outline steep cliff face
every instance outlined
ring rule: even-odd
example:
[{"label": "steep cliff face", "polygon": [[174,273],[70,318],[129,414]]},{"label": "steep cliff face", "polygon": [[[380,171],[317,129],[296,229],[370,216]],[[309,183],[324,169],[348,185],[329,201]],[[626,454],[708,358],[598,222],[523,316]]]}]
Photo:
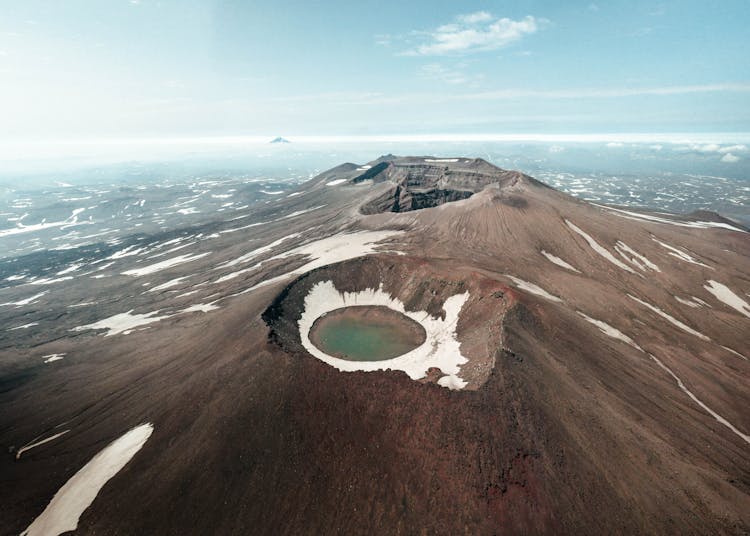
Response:
[{"label": "steep cliff face", "polygon": [[534,181],[530,178],[518,172],[506,171],[495,167],[481,159],[389,158],[383,161],[377,161],[362,174],[350,179],[354,183],[369,181],[387,186],[384,192],[361,206],[361,213],[366,214],[374,214],[382,212],[405,212],[438,206],[450,202],[466,199],[488,186],[502,187],[518,181]]}]

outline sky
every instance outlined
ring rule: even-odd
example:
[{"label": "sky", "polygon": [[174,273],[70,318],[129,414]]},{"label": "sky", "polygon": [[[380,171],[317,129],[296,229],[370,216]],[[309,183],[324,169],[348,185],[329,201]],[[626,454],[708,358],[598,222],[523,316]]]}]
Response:
[{"label": "sky", "polygon": [[747,0],[697,1],[503,1],[381,0],[377,2],[294,0],[203,0],[0,0],[0,142],[240,136],[328,136],[532,134],[567,135],[602,133],[750,133],[750,11]]}]

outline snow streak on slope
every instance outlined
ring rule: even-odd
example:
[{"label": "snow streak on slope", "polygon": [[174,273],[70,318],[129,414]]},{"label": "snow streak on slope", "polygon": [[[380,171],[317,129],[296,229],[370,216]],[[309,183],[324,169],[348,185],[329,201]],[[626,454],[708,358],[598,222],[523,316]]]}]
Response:
[{"label": "snow streak on slope", "polygon": [[562,302],[563,300],[556,296],[551,294],[537,285],[533,284],[516,277],[509,275],[507,275],[516,285],[518,288],[552,301],[555,302]]},{"label": "snow streak on slope", "polygon": [[687,388],[679,377],[667,366],[652,354],[648,353],[649,356],[676,381],[679,388],[687,394],[691,399],[719,422],[728,428],[746,442],[750,444],[750,436],[742,432],[720,415],[714,411],[698,398]]},{"label": "snow streak on slope", "polygon": [[645,271],[646,268],[659,272],[661,271],[657,265],[652,262],[647,258],[634,250],[622,241],[618,241],[615,248],[621,256],[641,269]]},{"label": "snow streak on slope", "polygon": [[592,237],[568,220],[565,220],[566,224],[574,231],[584,238],[588,243],[592,249],[611,263],[628,272],[635,273],[633,269],[616,258],[606,249],[597,243]]},{"label": "snow streak on slope", "polygon": [[602,321],[590,317],[579,311],[578,314],[599,328],[602,332],[611,337],[622,341],[634,348],[645,353],[660,367],[668,373],[676,382],[679,388],[688,395],[691,399],[720,423],[727,427],[746,442],[750,444],[750,436],[742,432],[723,417],[714,411],[689,390],[678,376],[660,360],[651,353],[646,352],[629,337],[617,329]]},{"label": "snow streak on slope", "polygon": [[593,324],[603,333],[611,337],[621,341],[641,351],[641,349],[632,339],[620,331],[608,324],[600,320],[592,318],[578,310],[577,313],[589,322]]},{"label": "snow streak on slope", "polygon": [[697,331],[678,320],[673,317],[659,308],[640,299],[628,293],[629,297],[667,320],[671,323],[684,331],[693,335],[705,341],[709,341],[710,338]]},{"label": "snow streak on slope", "polygon": [[123,272],[124,275],[139,276],[147,275],[155,273],[167,268],[193,261],[204,257],[210,254],[210,252],[192,255],[188,254],[179,256],[147,266],[133,269]]},{"label": "snow streak on slope", "polygon": [[705,229],[710,228],[721,228],[741,232],[746,232],[742,229],[723,222],[699,221],[683,221],[673,220],[639,212],[628,211],[611,207],[594,204],[609,211],[619,216],[663,224],[667,224],[684,227]]},{"label": "snow streak on slope", "polygon": [[52,441],[65,434],[71,430],[65,430],[60,432],[41,440],[35,440],[28,444],[20,448],[17,452],[15,457],[17,460],[20,459],[22,454],[36,447]]},{"label": "snow streak on slope", "polygon": [[575,272],[580,273],[580,271],[562,259],[542,249],[540,253],[553,263],[557,265],[567,269]]},{"label": "snow streak on slope", "polygon": [[712,267],[701,262],[693,258],[692,256],[677,248],[659,240],[654,237],[652,237],[653,240],[661,245],[666,249],[671,250],[669,254],[683,261],[708,268],[713,269]]},{"label": "snow streak on slope", "polygon": [[147,423],[134,428],[110,444],[97,454],[62,486],[52,499],[46,508],[20,536],[56,536],[63,533],[76,530],[80,516],[93,502],[102,487],[123,468],[144,445],[153,432],[153,424]]}]

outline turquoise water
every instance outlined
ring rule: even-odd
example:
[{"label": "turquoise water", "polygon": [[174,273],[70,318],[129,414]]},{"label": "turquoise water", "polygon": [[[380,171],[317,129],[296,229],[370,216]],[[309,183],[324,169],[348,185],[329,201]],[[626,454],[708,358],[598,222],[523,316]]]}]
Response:
[{"label": "turquoise water", "polygon": [[[383,318],[382,313],[377,319],[366,316],[348,316],[344,314],[329,315],[318,320],[313,328],[316,332],[315,343],[320,349],[330,355],[353,361],[378,361],[390,359],[408,352],[419,346],[424,339],[422,328],[412,320],[395,311]],[[422,330],[422,337],[418,335]]]}]

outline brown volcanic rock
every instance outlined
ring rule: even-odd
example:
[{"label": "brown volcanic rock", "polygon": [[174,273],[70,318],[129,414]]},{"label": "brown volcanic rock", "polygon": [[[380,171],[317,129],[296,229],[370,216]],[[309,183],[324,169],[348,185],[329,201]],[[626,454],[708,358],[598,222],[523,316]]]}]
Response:
[{"label": "brown volcanic rock", "polygon": [[[179,276],[187,279],[167,291],[143,293],[141,279],[96,280],[99,295],[123,290],[130,297],[102,304],[99,309],[61,314],[52,300],[43,305],[57,322],[47,338],[25,348],[20,339],[0,362],[0,445],[17,447],[58,427],[71,429],[64,437],[29,450],[17,462],[12,452],[0,458],[1,533],[19,534],[44,508],[56,491],[106,444],[140,422],[153,422],[156,430],[143,448],[103,489],[81,517],[77,534],[498,534],[502,533],[567,534],[747,534],[750,530],[750,444],[697,404],[654,359],[666,365],[698,399],[744,434],[750,433],[750,363],[739,354],[750,355],[750,318],[705,290],[708,280],[723,283],[741,297],[750,291],[750,241],[746,232],[648,221],[573,199],[520,174],[500,170],[483,161],[434,162],[389,156],[369,165],[386,164],[365,180],[353,181],[365,171],[352,164],[333,168],[300,188],[301,195],[257,210],[253,218],[221,224],[217,231],[264,221],[268,224],[225,234],[183,252],[213,252],[191,265],[149,278],[154,286]],[[412,309],[440,315],[446,298],[468,289],[470,297],[460,316],[456,335],[469,362],[461,368],[469,388],[455,392],[436,385],[440,372],[415,382],[400,371],[341,372],[304,352],[295,326],[307,288],[322,280],[332,280],[340,290],[359,290],[380,285]],[[306,242],[363,229],[400,229],[384,249],[402,252],[375,254],[285,276],[308,261],[299,255],[277,256]],[[360,210],[410,174],[411,190],[443,188],[473,192],[469,198],[422,210],[363,215]],[[187,306],[219,299],[217,311],[175,315],[131,334],[108,337],[68,330],[124,311],[173,313]],[[65,287],[65,299],[91,295],[91,283],[75,280]],[[68,351],[58,366],[28,364],[37,354]],[[276,246],[243,264],[221,265],[283,238]],[[607,334],[579,313],[619,331],[633,343]],[[553,263],[541,251],[565,261],[573,270]],[[606,259],[571,223],[612,257]],[[658,215],[679,224],[694,220]],[[284,216],[319,207],[299,217]],[[652,269],[630,249],[659,268]]]}]

